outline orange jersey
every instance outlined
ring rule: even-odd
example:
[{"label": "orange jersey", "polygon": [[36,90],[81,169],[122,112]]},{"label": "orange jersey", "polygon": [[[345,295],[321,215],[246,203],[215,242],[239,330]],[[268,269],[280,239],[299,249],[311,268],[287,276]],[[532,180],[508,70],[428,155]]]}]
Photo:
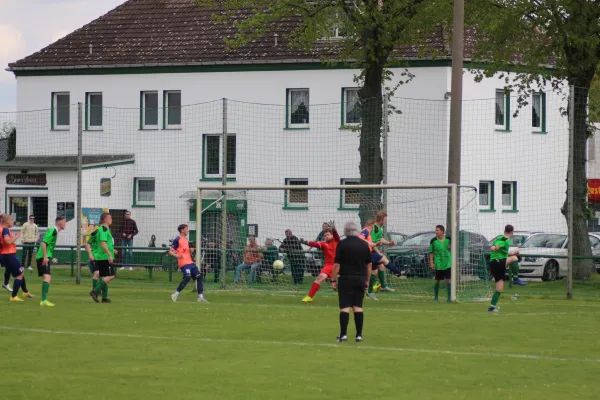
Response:
[{"label": "orange jersey", "polygon": [[7,238],[13,238],[13,235],[9,228],[2,228],[2,234],[0,240],[1,247],[0,248],[0,254],[5,255],[12,254],[16,254],[17,250],[16,249],[16,245],[14,242],[11,244],[6,243],[5,240]]},{"label": "orange jersey", "polygon": [[371,236],[371,232],[366,228],[363,228],[360,233],[360,238],[366,241],[369,245],[369,251],[371,251],[372,253],[373,248],[373,244]]},{"label": "orange jersey", "polygon": [[185,237],[181,236],[177,236],[179,237],[175,238],[171,246],[171,248],[175,250],[176,253],[182,257],[177,259],[179,269],[180,269],[187,265],[194,264],[192,259],[191,252],[189,244],[189,240]]}]

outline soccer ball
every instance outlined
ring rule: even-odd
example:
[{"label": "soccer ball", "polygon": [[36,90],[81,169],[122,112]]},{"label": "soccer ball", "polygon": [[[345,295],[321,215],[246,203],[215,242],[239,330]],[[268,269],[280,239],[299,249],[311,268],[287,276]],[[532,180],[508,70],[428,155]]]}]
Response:
[{"label": "soccer ball", "polygon": [[58,263],[58,259],[57,258],[53,258],[52,260],[52,264],[57,264]]},{"label": "soccer ball", "polygon": [[283,261],[279,260],[276,260],[273,264],[274,271],[275,270],[279,271],[282,270],[284,268],[284,264]]}]

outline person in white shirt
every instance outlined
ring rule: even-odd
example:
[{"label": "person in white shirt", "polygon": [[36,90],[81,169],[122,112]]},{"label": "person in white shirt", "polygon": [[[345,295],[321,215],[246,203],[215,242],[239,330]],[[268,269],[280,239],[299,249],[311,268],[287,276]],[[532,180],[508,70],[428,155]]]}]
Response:
[{"label": "person in white shirt", "polygon": [[31,264],[32,258],[35,248],[37,242],[39,237],[39,228],[35,223],[35,219],[34,215],[29,215],[29,221],[22,225],[21,230],[23,249],[22,253],[21,264],[23,267],[27,266],[27,269],[32,270]]}]

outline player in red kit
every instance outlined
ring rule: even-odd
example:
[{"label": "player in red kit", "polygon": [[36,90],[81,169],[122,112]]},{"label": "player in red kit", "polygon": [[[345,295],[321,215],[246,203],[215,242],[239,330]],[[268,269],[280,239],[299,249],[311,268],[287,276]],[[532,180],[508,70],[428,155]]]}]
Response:
[{"label": "player in red kit", "polygon": [[320,249],[324,253],[325,264],[314,283],[312,285],[307,296],[301,300],[305,303],[311,303],[316,293],[320,288],[321,284],[328,278],[332,278],[335,255],[337,246],[340,240],[340,236],[335,228],[333,220],[327,224],[330,226],[324,230],[324,237],[325,241],[315,242],[308,242],[304,241],[302,243],[311,247]]}]

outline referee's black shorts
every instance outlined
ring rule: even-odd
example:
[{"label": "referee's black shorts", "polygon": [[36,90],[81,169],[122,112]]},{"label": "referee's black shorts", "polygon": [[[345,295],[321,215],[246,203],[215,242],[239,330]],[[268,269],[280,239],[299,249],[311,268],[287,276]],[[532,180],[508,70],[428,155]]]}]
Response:
[{"label": "referee's black shorts", "polygon": [[340,276],[338,279],[338,288],[339,308],[341,309],[353,307],[357,307],[362,308],[365,291],[365,277],[359,276]]}]

